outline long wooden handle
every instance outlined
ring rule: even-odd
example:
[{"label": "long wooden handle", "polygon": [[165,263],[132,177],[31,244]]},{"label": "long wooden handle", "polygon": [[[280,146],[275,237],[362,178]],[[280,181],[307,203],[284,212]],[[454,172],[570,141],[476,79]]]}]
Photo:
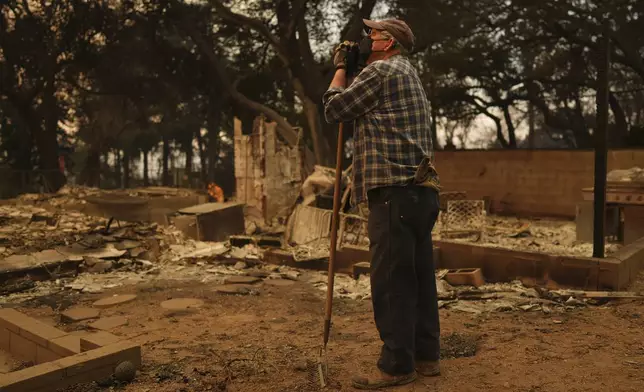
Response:
[{"label": "long wooden handle", "polygon": [[338,234],[339,214],[341,203],[342,169],[343,147],[343,123],[340,123],[338,133],[335,180],[334,187],[333,210],[330,238],[330,249],[328,269],[328,278],[326,304],[325,313],[324,336],[324,347],[328,343],[330,331],[333,299],[335,270],[334,268],[336,257]]}]

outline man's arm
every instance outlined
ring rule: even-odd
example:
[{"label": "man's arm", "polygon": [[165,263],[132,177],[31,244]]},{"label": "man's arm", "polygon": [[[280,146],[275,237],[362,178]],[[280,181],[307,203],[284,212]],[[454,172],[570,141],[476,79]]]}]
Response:
[{"label": "man's arm", "polygon": [[338,68],[335,73],[332,81],[330,85],[329,89],[343,89],[347,85],[346,74],[346,69],[342,68]]},{"label": "man's arm", "polygon": [[378,104],[382,87],[382,78],[374,66],[369,66],[362,71],[356,78],[349,88],[344,89],[344,85],[346,81],[346,74],[344,69],[337,70],[329,88],[322,99],[325,107],[325,117],[328,123],[350,121],[374,109]]}]

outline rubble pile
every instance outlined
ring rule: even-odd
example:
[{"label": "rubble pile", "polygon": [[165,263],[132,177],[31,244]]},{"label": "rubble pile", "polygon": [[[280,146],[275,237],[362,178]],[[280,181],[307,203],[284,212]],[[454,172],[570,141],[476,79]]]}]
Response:
[{"label": "rubble pile", "polygon": [[41,208],[28,205],[20,205],[18,206],[0,206],[0,255],[7,256],[14,254],[22,254],[44,250],[57,246],[65,246],[80,240],[79,235],[89,232],[106,223],[78,212],[53,213]]},{"label": "rubble pile", "polygon": [[[18,301],[62,291],[90,293],[98,293],[111,288],[153,280],[194,280],[224,284],[226,277],[253,274],[265,279],[297,279],[300,273],[287,267],[265,266],[261,262],[263,249],[251,242],[234,246],[229,242],[214,243],[197,241],[186,237],[184,233],[173,226],[162,226],[152,223],[116,222],[106,231],[107,219],[90,216],[74,211],[54,212],[29,204],[0,206],[0,272],[7,271],[11,268],[25,270],[43,267],[49,275],[46,279],[34,279],[29,272],[24,278],[5,282],[0,293],[7,302]],[[70,271],[60,271],[60,264],[69,261],[77,267]]]},{"label": "rubble pile", "polygon": [[616,170],[610,171],[607,175],[607,181],[610,182],[626,183],[637,182],[644,182],[644,169],[637,167],[633,167],[625,170]]},{"label": "rubble pile", "polygon": [[[477,235],[458,238],[450,238],[450,240],[477,244],[479,245],[523,251],[529,251],[546,253],[556,255],[592,257],[593,247],[591,243],[577,241],[575,222],[552,220],[524,220],[513,217],[505,217],[490,215],[485,217],[486,223],[482,235]],[[606,254],[614,253],[621,248],[621,244],[607,243],[606,248]],[[439,219],[433,233],[434,239],[441,239],[441,223]]]},{"label": "rubble pile", "polygon": [[77,204],[85,204],[85,198],[89,196],[95,196],[105,191],[95,188],[80,186],[65,186],[55,193],[35,194],[22,194],[15,199],[18,204],[35,205],[46,203],[54,207],[62,207]]},{"label": "rubble pile", "polygon": [[[526,312],[561,313],[602,303],[601,296],[586,297],[589,292],[570,290],[552,290],[529,288],[523,285],[521,281],[515,281],[508,283],[502,283],[486,284],[477,288],[470,286],[452,286],[444,280],[447,270],[436,271],[436,279],[439,307],[456,311],[478,315],[484,313],[521,311]],[[362,275],[357,279],[342,275],[336,275],[334,286],[334,296],[338,298],[345,298],[357,300],[370,300],[371,296],[369,275]],[[322,292],[327,291],[327,277],[325,273],[321,272],[312,275],[308,281]],[[606,299],[611,298],[611,294],[606,293]]]}]

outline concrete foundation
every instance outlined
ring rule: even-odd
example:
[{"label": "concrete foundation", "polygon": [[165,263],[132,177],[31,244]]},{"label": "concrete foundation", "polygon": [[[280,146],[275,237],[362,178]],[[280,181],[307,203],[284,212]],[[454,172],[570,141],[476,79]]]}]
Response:
[{"label": "concrete foundation", "polygon": [[48,392],[79,383],[95,381],[109,377],[120,363],[128,361],[138,369],[141,365],[141,346],[101,331],[100,336],[91,333],[83,337],[69,334],[25,315],[13,309],[0,309],[0,349],[9,352],[14,357],[36,365],[3,375],[0,379],[0,392]]}]

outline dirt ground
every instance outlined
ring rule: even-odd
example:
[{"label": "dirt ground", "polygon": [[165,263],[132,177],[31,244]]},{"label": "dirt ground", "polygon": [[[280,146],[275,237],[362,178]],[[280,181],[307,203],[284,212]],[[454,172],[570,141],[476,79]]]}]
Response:
[{"label": "dirt ground", "polygon": [[[115,289],[102,294],[61,294],[35,299],[19,306],[20,310],[51,324],[56,324],[57,312],[69,306],[90,305],[95,300],[114,293],[137,293],[137,301],[104,310],[102,315],[125,315],[130,323],[111,331],[143,345],[143,367],[133,384],[102,387],[92,384],[68,388],[63,392],[89,392],[113,390],[133,392],[224,391],[315,391],[317,387],[308,381],[310,369],[321,345],[322,335],[323,293],[302,279],[287,287],[274,287],[260,283],[256,295],[232,296],[215,293],[212,285],[194,282],[158,281]],[[401,391],[567,391],[644,391],[644,301],[621,300],[562,313],[525,312],[491,313],[476,315],[441,309],[443,344],[442,377],[421,379],[412,385],[395,389]],[[380,345],[372,317],[370,301],[336,300],[331,340],[328,349],[328,359],[331,367],[332,385],[328,390],[351,391],[350,378],[357,372],[373,369]],[[191,297],[203,299],[206,305],[194,313],[168,313],[158,305],[165,299]],[[632,289],[644,291],[644,274]],[[69,331],[75,328],[66,324],[60,327]]]}]

